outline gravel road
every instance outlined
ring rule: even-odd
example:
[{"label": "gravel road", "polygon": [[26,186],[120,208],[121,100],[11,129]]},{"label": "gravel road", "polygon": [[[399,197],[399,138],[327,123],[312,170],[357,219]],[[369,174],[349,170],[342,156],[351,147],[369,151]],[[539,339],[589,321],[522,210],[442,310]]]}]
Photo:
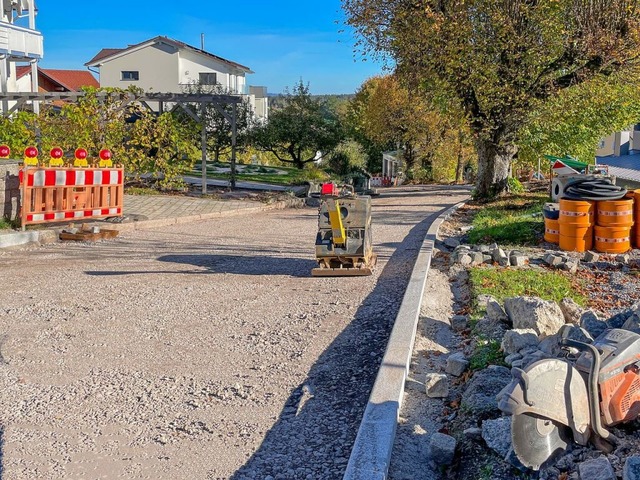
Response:
[{"label": "gravel road", "polygon": [[0,269],[3,281],[0,293],[0,410],[2,479],[142,478],[167,479],[341,479],[369,393],[420,244],[434,216],[466,197],[468,189],[435,186],[392,188],[373,201],[373,237],[379,264],[371,277],[311,278],[309,271],[314,267],[313,246],[317,225],[317,210],[312,208],[271,211],[258,217],[248,215],[125,233],[113,240],[89,244],[66,243],[0,253]]}]

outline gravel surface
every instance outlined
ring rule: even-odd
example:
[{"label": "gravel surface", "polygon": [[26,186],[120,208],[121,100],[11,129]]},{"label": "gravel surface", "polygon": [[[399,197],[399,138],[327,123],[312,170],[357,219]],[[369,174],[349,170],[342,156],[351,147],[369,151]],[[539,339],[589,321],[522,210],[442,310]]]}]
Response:
[{"label": "gravel surface", "polygon": [[379,264],[371,277],[311,278],[309,271],[314,267],[313,246],[317,224],[317,209],[286,210],[120,234],[118,239],[90,244],[65,243],[36,248],[0,252],[3,288],[0,292],[0,413],[2,433],[2,474],[9,479],[41,478],[336,479],[342,476],[372,384],[421,242],[434,215],[465,198],[467,190],[454,187],[404,187],[388,190],[374,201],[373,237]]}]

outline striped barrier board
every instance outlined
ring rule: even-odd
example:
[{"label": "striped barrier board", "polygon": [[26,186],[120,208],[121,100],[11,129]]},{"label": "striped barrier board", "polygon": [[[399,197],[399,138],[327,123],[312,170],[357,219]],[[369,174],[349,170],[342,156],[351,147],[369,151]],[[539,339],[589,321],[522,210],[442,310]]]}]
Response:
[{"label": "striped barrier board", "polygon": [[45,167],[25,167],[20,172],[20,178],[22,197],[22,225],[61,221],[72,219],[88,219],[123,215],[123,201],[124,193],[123,186],[124,174],[122,168],[81,168],[65,167],[61,168]]}]

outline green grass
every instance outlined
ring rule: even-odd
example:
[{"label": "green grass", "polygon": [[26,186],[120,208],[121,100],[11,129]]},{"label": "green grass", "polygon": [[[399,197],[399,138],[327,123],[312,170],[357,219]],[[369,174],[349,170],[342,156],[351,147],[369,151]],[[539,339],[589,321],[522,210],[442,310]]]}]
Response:
[{"label": "green grass", "polygon": [[0,218],[0,230],[9,229],[13,228],[13,224],[9,221],[3,218]]},{"label": "green grass", "polygon": [[[277,167],[254,165],[242,165],[244,172],[237,172],[236,177],[236,181],[252,181],[286,186],[303,184],[311,176],[315,175],[308,169],[302,170],[290,167]],[[216,162],[207,165],[207,178],[213,179],[228,180],[231,175],[226,172],[214,172],[212,167],[225,168],[229,168],[229,164],[220,162]],[[198,164],[191,174],[195,176],[201,176],[202,172]],[[287,173],[277,173],[278,171]]]},{"label": "green grass", "polygon": [[125,194],[136,195],[159,195],[162,193],[158,189],[147,187],[125,187]]},{"label": "green grass", "polygon": [[496,340],[487,340],[479,337],[478,339],[473,352],[469,360],[471,370],[479,370],[487,368],[490,365],[506,366],[504,359],[504,354],[501,350],[501,344]]},{"label": "green grass", "polygon": [[570,277],[557,271],[486,268],[472,268],[469,272],[469,277],[471,288],[473,314],[480,314],[477,304],[478,296],[484,294],[492,296],[502,304],[505,298],[520,296],[535,296],[546,300],[558,302],[567,297],[573,299],[578,305],[586,306],[587,299],[577,291],[572,284]]},{"label": "green grass", "polygon": [[491,243],[495,242],[501,245],[535,245],[539,243],[544,233],[544,219],[542,215],[542,208],[545,202],[549,201],[547,193],[526,193],[507,197],[483,206],[475,216],[473,222],[473,228],[468,234],[469,243]]}]

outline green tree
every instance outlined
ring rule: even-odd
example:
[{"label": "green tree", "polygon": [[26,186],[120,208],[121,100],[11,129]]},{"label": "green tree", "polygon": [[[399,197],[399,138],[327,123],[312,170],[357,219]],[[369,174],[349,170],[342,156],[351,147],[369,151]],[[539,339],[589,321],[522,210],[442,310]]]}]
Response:
[{"label": "green tree", "polygon": [[387,75],[372,78],[366,81],[355,95],[348,118],[355,138],[366,138],[370,143],[391,149],[396,145],[401,145],[405,162],[410,171],[415,168],[419,177],[423,179],[443,181],[450,181],[461,175],[462,169],[458,166],[469,161],[469,136],[462,122],[454,123],[455,115],[443,115],[436,99],[426,94],[416,95],[409,87],[405,86],[397,75]]},{"label": "green tree", "polygon": [[[214,105],[210,103],[206,103],[203,110],[201,104],[190,104],[186,106],[199,116],[204,118],[207,137],[207,150],[213,154],[214,161],[218,161],[221,157],[230,155],[232,144],[232,126],[223,113],[233,116],[233,104],[224,104]],[[242,101],[236,105],[236,129],[237,133],[236,146],[239,150],[243,150],[247,144],[248,133],[253,123],[253,114],[251,106],[247,97],[243,97]],[[230,95],[230,90],[226,89],[221,85],[210,85],[192,84],[185,87],[185,93],[196,94]],[[177,115],[186,115],[178,110]],[[199,136],[196,141],[200,142]]]},{"label": "green tree", "polygon": [[36,142],[36,128],[37,116],[31,112],[24,111],[20,111],[11,116],[0,116],[0,144],[7,144],[11,150],[11,158],[20,158],[25,148],[29,146],[35,146]]},{"label": "green tree", "polygon": [[353,140],[347,140],[338,145],[334,151],[328,156],[327,161],[329,167],[336,175],[344,176],[355,171],[361,171],[365,168],[366,162],[365,153],[361,145],[357,142]]},{"label": "green tree", "polygon": [[563,91],[556,97],[545,103],[531,113],[526,126],[519,133],[519,142],[518,162],[535,168],[539,159],[546,154],[561,156],[568,154],[587,161],[594,158],[599,140],[615,131],[620,131],[640,121],[640,88],[632,81],[620,75],[613,75],[609,77],[602,77]]},{"label": "green tree", "polygon": [[253,145],[262,150],[273,153],[281,162],[290,163],[302,170],[305,164],[317,160],[317,152],[321,152],[323,156],[327,155],[339,144],[343,137],[342,128],[336,115],[332,112],[325,108],[324,104],[310,95],[308,86],[301,81],[290,92],[286,90],[284,107],[270,111],[269,121],[265,124],[256,126],[251,133],[251,140]]},{"label": "green tree", "polygon": [[476,195],[481,198],[490,198],[506,190],[510,165],[517,152],[517,134],[526,124],[531,111],[557,96],[560,91],[623,70],[635,77],[640,50],[640,0],[417,0],[342,0],[349,22],[361,36],[361,45],[365,51],[374,51],[389,55],[395,60],[400,75],[427,90],[436,89],[445,92],[465,110],[478,156]]},{"label": "green tree", "polygon": [[127,156],[126,147],[126,142],[128,126],[126,122],[127,117],[135,112],[135,106],[129,104],[129,94],[136,94],[135,90],[126,91],[112,88],[97,89],[89,87],[84,90],[85,95],[79,98],[77,102],[63,104],[59,110],[51,108],[44,109],[38,120],[43,150],[47,151],[52,147],[59,147],[70,154],[78,147],[86,149],[93,158],[97,158],[99,150],[103,148],[108,148],[112,150],[115,160],[119,163],[126,163]]},{"label": "green tree", "polygon": [[193,122],[185,122],[171,113],[167,112],[157,115],[153,112],[145,111],[131,126],[127,143],[128,150],[135,154],[129,156],[128,166],[136,173],[152,173],[162,186],[169,187],[182,184],[182,175],[191,170],[197,157],[198,150],[193,141],[193,133],[195,129]]}]

